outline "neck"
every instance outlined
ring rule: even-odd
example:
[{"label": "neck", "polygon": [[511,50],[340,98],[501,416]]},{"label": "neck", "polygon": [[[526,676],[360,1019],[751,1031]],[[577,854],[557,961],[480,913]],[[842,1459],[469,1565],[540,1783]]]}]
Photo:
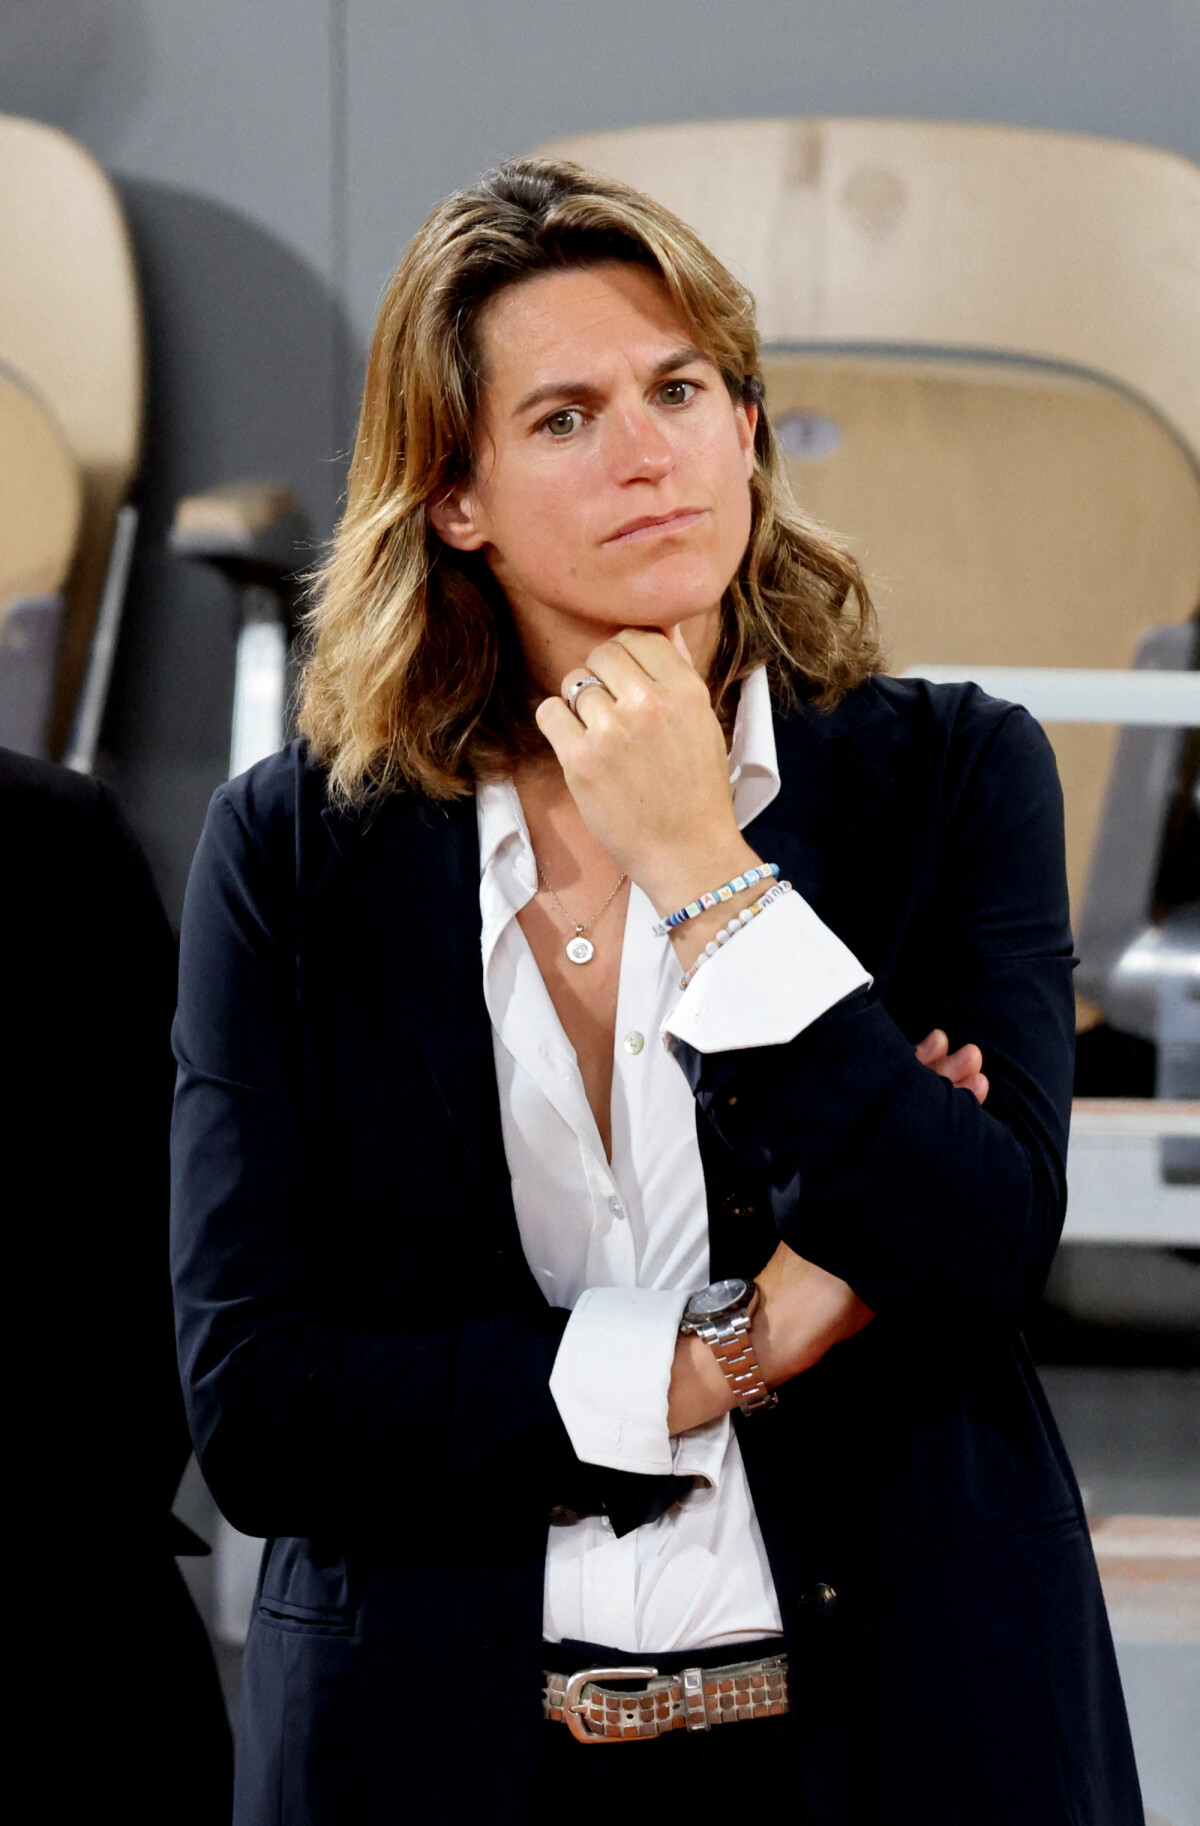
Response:
[{"label": "neck", "polygon": [[[587,656],[597,645],[616,636],[628,623],[620,621],[609,623],[582,620],[578,617],[542,604],[532,606],[517,602],[511,604],[513,621],[531,677],[547,696],[560,694],[563,677],[570,671],[587,667]],[[720,605],[678,622],[696,669],[707,678],[716,652],[720,631]]]}]

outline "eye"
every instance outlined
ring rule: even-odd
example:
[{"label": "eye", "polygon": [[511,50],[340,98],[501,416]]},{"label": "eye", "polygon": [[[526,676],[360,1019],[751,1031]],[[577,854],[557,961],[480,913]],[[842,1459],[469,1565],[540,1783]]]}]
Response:
[{"label": "eye", "polygon": [[659,389],[659,396],[666,405],[676,406],[687,404],[696,387],[696,383],[682,379],[665,381]]},{"label": "eye", "polygon": [[560,409],[543,422],[543,427],[553,437],[561,439],[567,437],[574,431],[576,422],[581,416],[577,408]]}]

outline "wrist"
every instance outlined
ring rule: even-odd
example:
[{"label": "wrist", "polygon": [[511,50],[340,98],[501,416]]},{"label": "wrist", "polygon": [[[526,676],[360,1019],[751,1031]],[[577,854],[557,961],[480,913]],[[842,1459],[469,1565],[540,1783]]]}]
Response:
[{"label": "wrist", "polygon": [[[662,918],[695,900],[702,893],[711,891],[762,860],[736,830],[730,839],[708,844],[689,851],[657,855],[650,866],[635,878]],[[714,909],[698,917],[704,920],[721,909]],[[683,931],[697,921],[687,922],[675,931]]]},{"label": "wrist", "polygon": [[716,1419],[736,1404],[727,1379],[711,1350],[697,1335],[680,1335],[677,1340],[668,1397],[668,1431],[673,1436]]},{"label": "wrist", "polygon": [[711,1352],[732,1396],[732,1400],[746,1416],[775,1405],[778,1399],[768,1387],[758,1358],[751,1325],[761,1297],[757,1284],[738,1276],[716,1281],[690,1295],[680,1322],[681,1335],[697,1335]]},{"label": "wrist", "polygon": [[[646,892],[663,918],[694,900],[702,893],[710,892],[765,860],[744,841],[723,851],[712,853],[686,868],[676,869],[667,884],[670,891]],[[772,883],[756,882],[672,929],[669,938],[681,971],[686,971],[736,914],[753,903]]]},{"label": "wrist", "polygon": [[756,1294],[750,1310],[750,1337],[763,1378],[768,1388],[774,1389],[787,1379],[786,1375],[780,1373],[772,1332],[771,1320],[765,1295],[760,1284],[756,1282]]},{"label": "wrist", "polygon": [[786,1379],[777,1372],[776,1356],[772,1349],[771,1327],[767,1307],[767,1295],[758,1279],[753,1282],[753,1295],[746,1310],[749,1327],[748,1339],[764,1382],[768,1388],[773,1388]]}]

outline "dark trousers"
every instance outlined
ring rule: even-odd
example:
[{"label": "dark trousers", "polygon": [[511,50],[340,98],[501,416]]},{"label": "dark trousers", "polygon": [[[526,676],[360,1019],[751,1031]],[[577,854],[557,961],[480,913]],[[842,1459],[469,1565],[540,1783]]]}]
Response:
[{"label": "dark trousers", "polygon": [[[786,1715],[713,1728],[707,1732],[676,1730],[654,1739],[590,1745],[577,1741],[565,1724],[546,1721],[541,1726],[532,1826],[633,1826],[636,1821],[671,1817],[690,1803],[715,1821],[745,1819],[765,1794],[777,1802],[787,1798],[787,1826],[804,1826],[808,1819],[792,1718]],[[719,1648],[655,1654],[635,1654],[576,1641],[544,1645],[544,1667],[569,1674],[587,1666],[653,1665],[664,1675],[686,1667],[725,1665],[781,1652],[781,1638],[728,1644]]]}]

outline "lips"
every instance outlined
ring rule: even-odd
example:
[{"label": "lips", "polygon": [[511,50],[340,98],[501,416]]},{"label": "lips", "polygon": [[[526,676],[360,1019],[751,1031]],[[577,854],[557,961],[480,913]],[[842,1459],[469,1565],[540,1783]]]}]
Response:
[{"label": "lips", "polygon": [[684,530],[700,518],[704,510],[698,509],[679,509],[663,515],[645,515],[628,522],[606,538],[604,543],[629,542],[658,534]]}]

